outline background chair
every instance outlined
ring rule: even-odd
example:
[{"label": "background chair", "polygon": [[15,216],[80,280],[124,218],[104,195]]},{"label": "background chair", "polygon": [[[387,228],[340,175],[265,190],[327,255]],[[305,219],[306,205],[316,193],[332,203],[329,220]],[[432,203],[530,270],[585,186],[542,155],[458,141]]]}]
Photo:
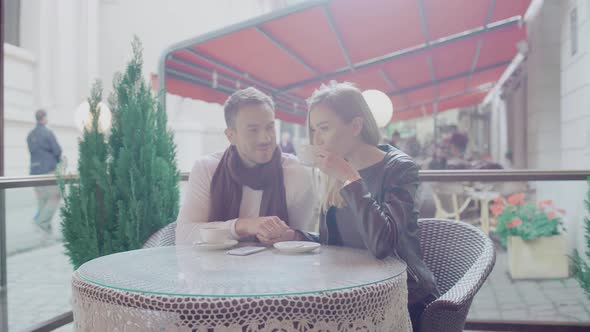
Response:
[{"label": "background chair", "polygon": [[148,248],[168,246],[175,246],[175,236],[176,222],[172,222],[174,223],[169,224],[156,232],[145,242],[143,248]]},{"label": "background chair", "polygon": [[440,219],[447,219],[451,218],[457,221],[461,220],[461,215],[466,209],[471,201],[469,197],[465,195],[465,188],[463,184],[459,183],[442,183],[438,184],[432,184],[432,194],[436,209],[435,218]]}]

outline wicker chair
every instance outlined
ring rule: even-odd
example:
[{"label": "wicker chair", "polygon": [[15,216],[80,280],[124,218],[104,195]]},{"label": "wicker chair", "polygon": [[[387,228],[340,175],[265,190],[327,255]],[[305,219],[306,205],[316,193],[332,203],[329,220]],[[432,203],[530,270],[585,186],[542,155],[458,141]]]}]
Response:
[{"label": "wicker chair", "polygon": [[175,246],[175,236],[176,222],[172,222],[174,223],[169,224],[156,232],[145,242],[143,248],[148,248],[170,246]]},{"label": "wicker chair", "polygon": [[421,245],[424,256],[424,261],[436,277],[441,296],[426,307],[421,320],[421,331],[425,332],[440,331],[450,332],[463,330],[470,305],[475,295],[489,275],[495,263],[495,251],[492,241],[477,228],[466,223],[440,219],[419,219],[418,223],[421,231]]}]

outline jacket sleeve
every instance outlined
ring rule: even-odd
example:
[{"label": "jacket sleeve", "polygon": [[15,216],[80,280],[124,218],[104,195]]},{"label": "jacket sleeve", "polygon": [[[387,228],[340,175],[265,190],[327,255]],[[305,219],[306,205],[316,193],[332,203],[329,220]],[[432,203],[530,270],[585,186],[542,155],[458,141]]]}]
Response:
[{"label": "jacket sleeve", "polygon": [[395,169],[385,170],[384,183],[383,202],[380,203],[372,197],[363,180],[360,180],[350,183],[341,189],[340,193],[357,220],[356,224],[366,246],[376,258],[382,259],[394,253],[399,241],[399,237],[404,235],[406,227],[415,217],[415,198],[419,182],[418,177],[418,168],[412,161],[396,165]]},{"label": "jacket sleeve", "polygon": [[60,161],[61,159],[62,150],[55,136],[52,132],[49,132],[49,140],[50,148],[51,152],[57,161]]},{"label": "jacket sleeve", "polygon": [[[194,164],[191,170],[183,201],[180,207],[179,213],[177,217],[176,236],[176,245],[191,245],[196,241],[200,240],[200,234],[199,227],[203,224],[208,222],[210,198],[210,191],[211,179],[208,173],[208,167],[207,160],[203,159],[199,159]],[[231,232],[231,228],[235,226],[235,219],[229,221],[224,224]]]},{"label": "jacket sleeve", "polygon": [[314,232],[309,232],[297,230],[296,232],[298,233],[296,240],[321,243],[320,242],[320,237],[318,233]]}]

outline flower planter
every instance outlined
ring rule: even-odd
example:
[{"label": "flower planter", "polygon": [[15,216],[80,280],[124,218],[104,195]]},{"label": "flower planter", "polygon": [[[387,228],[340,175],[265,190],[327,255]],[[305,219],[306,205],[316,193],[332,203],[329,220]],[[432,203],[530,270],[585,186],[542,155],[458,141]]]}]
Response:
[{"label": "flower planter", "polygon": [[568,262],[566,240],[563,235],[554,235],[556,236],[542,237],[529,241],[525,241],[521,238],[517,236],[509,236],[507,241],[508,259],[508,266],[510,274],[513,279],[546,279],[567,278],[569,275],[569,266]]}]

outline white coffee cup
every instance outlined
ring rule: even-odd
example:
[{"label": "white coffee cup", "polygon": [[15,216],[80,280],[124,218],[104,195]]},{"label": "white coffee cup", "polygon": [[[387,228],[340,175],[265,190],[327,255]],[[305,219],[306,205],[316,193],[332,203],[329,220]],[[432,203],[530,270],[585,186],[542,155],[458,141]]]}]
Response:
[{"label": "white coffee cup", "polygon": [[230,236],[230,232],[226,224],[222,222],[210,222],[205,224],[200,227],[200,237],[203,242],[208,243],[222,243],[228,240]]},{"label": "white coffee cup", "polygon": [[297,156],[302,165],[309,166],[313,167],[315,164],[315,157],[316,149],[317,148],[312,145],[305,144],[298,146],[297,152]]}]

